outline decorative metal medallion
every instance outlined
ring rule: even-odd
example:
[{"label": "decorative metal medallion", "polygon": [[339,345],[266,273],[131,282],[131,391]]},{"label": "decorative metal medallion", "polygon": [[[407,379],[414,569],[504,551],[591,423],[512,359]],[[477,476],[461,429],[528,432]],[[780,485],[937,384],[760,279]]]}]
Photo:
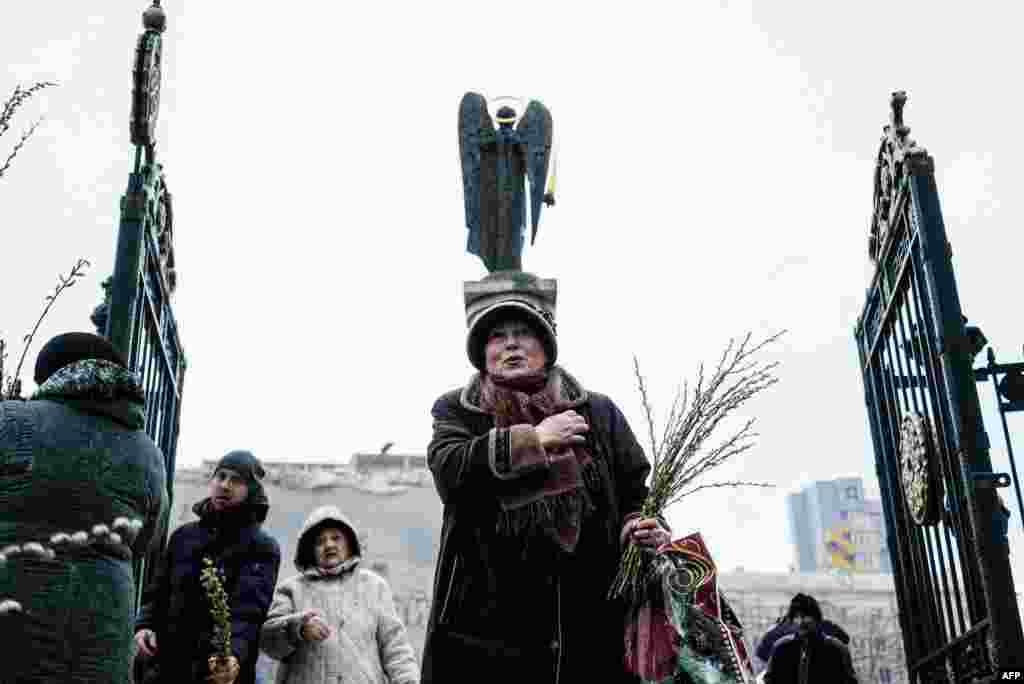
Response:
[{"label": "decorative metal medallion", "polygon": [[166,282],[169,294],[174,294],[177,281],[173,241],[173,223],[172,196],[168,190],[165,178],[161,173],[155,224],[160,267]]},{"label": "decorative metal medallion", "polygon": [[890,237],[902,195],[905,191],[905,180],[907,176],[933,170],[934,166],[931,157],[909,137],[910,129],[903,121],[903,110],[907,97],[904,91],[893,92],[890,102],[890,124],[883,127],[883,133],[877,157],[874,178],[873,214],[871,219],[869,243],[869,257],[876,264],[884,252]]},{"label": "decorative metal medallion", "polygon": [[901,476],[904,494],[912,519],[919,525],[933,525],[940,521],[943,485],[934,438],[926,418],[914,411],[904,416],[901,427],[900,442]]},{"label": "decorative metal medallion", "polygon": [[155,134],[159,107],[161,80],[162,42],[161,32],[165,29],[158,1],[144,16],[144,25],[146,29],[139,37],[135,58],[131,122],[131,140],[134,145],[150,147],[155,144]]}]

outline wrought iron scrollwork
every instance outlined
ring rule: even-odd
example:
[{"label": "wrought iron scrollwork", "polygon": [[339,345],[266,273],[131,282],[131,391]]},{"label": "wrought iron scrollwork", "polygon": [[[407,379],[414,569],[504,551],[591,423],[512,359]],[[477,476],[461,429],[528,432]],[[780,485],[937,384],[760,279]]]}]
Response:
[{"label": "wrought iron scrollwork", "polygon": [[897,218],[896,214],[906,190],[906,180],[908,176],[933,171],[934,165],[932,158],[909,137],[910,129],[903,121],[903,110],[907,97],[903,90],[892,93],[890,104],[890,123],[884,127],[874,172],[874,183],[873,212],[870,225],[869,256],[873,262],[878,263],[893,233],[892,229]]},{"label": "wrought iron scrollwork", "polygon": [[171,194],[168,190],[166,180],[161,172],[155,206],[155,214],[153,221],[158,250],[160,269],[167,285],[168,294],[172,296],[176,288],[177,279],[176,275],[173,242],[173,221],[172,198]]},{"label": "wrought iron scrollwork", "polygon": [[934,439],[927,418],[915,412],[911,412],[903,418],[901,429],[900,452],[902,485],[909,511],[915,523],[919,525],[934,525],[940,521],[943,492],[942,481]]}]

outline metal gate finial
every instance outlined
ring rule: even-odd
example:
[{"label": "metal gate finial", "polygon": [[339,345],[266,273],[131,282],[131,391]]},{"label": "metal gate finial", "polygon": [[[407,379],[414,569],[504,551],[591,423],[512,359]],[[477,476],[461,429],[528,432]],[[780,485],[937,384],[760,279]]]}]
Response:
[{"label": "metal gate finial", "polygon": [[166,15],[160,3],[160,0],[153,0],[152,5],[143,12],[143,27],[148,30],[154,30],[162,33],[166,27]]}]

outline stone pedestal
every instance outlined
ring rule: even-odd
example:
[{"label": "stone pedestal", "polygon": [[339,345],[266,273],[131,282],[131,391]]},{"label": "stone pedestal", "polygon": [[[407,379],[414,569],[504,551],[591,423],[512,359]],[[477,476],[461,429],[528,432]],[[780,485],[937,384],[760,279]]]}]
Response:
[{"label": "stone pedestal", "polygon": [[500,299],[506,299],[510,293],[521,294],[527,301],[534,301],[550,312],[554,319],[557,294],[557,280],[540,278],[535,275],[521,271],[497,271],[478,281],[464,281],[464,298],[467,321],[471,320],[477,313],[487,308]]}]

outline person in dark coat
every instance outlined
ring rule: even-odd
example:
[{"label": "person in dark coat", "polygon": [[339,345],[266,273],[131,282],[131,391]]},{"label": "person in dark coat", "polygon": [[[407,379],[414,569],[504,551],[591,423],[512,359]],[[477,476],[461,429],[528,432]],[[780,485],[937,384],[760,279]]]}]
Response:
[{"label": "person in dark coat", "polygon": [[835,638],[848,646],[850,642],[850,638],[843,628],[829,620],[821,619],[821,612],[816,600],[809,596],[802,594],[797,594],[791,602],[786,614],[780,617],[775,627],[764,635],[758,645],[756,651],[757,658],[764,663],[768,661],[775,643],[782,637],[800,631],[800,624],[794,620],[798,613],[808,613],[818,617],[819,629],[825,634]]},{"label": "person in dark coat", "polygon": [[181,684],[207,681],[210,673],[207,659],[215,653],[211,642],[213,626],[205,590],[200,583],[204,558],[210,558],[223,573],[232,622],[231,651],[237,662],[237,684],[255,684],[260,630],[270,606],[277,580],[281,554],[279,544],[260,527],[267,516],[269,504],[261,482],[264,471],[259,461],[247,450],[230,451],[218,462],[209,484],[209,496],[192,507],[200,519],[183,525],[171,535],[165,554],[143,598],[143,608],[137,621],[135,641],[140,654],[156,666],[149,679],[164,684]]},{"label": "person in dark coat", "polygon": [[30,400],[0,401],[0,601],[15,602],[21,610],[0,613],[3,654],[0,658],[0,681],[124,683],[130,675],[135,591],[131,563],[135,555],[144,553],[163,526],[167,510],[167,485],[163,455],[144,431],[144,395],[138,376],[127,369],[123,356],[105,339],[89,333],[68,333],[54,337],[40,350],[33,375],[38,388]]},{"label": "person in dark coat", "polygon": [[779,636],[772,645],[767,669],[764,674],[764,684],[813,684],[819,682],[827,682],[839,684],[857,684],[857,678],[847,644],[823,628],[822,614],[816,600],[804,594],[797,594],[792,601],[788,615],[791,623],[796,629]]},{"label": "person in dark coat", "polygon": [[650,465],[621,411],[608,397],[588,390],[555,362],[554,297],[526,273],[511,280],[499,273],[485,279],[487,294],[479,300],[467,295],[468,355],[478,372],[465,387],[444,394],[433,404],[433,437],[428,448],[428,463],[445,510],[422,666],[422,684],[446,684],[453,681],[526,682],[541,684],[635,681],[624,667],[624,605],[607,597],[620,563],[624,542],[633,541],[652,549],[671,539],[662,521],[640,518]]}]

